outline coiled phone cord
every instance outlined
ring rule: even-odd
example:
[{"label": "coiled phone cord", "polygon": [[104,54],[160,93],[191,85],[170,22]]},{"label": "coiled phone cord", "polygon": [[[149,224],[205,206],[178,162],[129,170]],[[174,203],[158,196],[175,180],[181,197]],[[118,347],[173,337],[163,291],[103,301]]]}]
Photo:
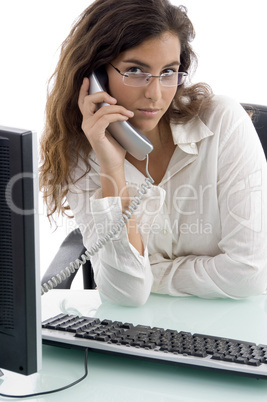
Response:
[{"label": "coiled phone cord", "polygon": [[140,204],[144,196],[151,187],[154,182],[148,171],[148,164],[149,160],[147,154],[146,163],[146,172],[147,176],[145,181],[137,191],[127,210],[124,211],[121,218],[104,237],[102,237],[88,250],[79,258],[77,259],[68,266],[62,270],[57,275],[52,277],[48,282],[41,284],[41,295],[45,294],[50,290],[56,287],[73,274],[77,270],[89,260],[104,246],[121,231],[123,227],[129,220],[133,214]]}]

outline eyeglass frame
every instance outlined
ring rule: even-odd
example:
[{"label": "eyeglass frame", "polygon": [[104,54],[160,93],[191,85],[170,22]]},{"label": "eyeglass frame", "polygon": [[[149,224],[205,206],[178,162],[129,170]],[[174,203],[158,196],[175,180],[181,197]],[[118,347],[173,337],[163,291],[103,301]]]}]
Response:
[{"label": "eyeglass frame", "polygon": [[[149,73],[141,73],[144,74],[146,77],[147,75],[146,82],[148,82],[144,85],[136,86],[132,86],[133,87],[144,87],[148,85],[151,81],[149,81],[153,78],[159,78],[162,85],[162,83],[161,78],[164,77],[164,73],[158,76],[155,76]],[[183,74],[184,77],[188,76],[188,72],[182,72],[178,71],[177,74],[177,85],[164,85],[163,83],[163,86],[168,87],[175,87],[184,84],[178,84],[178,80],[179,74]],[[128,73],[123,73],[111,63],[108,63],[123,77],[128,77],[130,76],[126,74]],[[124,83],[126,82],[123,80],[124,85],[129,86],[131,86]]]}]

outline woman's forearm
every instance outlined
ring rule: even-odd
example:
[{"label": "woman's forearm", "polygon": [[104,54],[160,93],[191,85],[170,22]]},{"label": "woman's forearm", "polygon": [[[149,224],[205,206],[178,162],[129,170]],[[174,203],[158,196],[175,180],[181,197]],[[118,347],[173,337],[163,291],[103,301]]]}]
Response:
[{"label": "woman's forearm", "polygon": [[[121,197],[122,211],[127,210],[131,202],[128,191],[125,179],[124,170],[120,168],[120,170],[107,173],[102,171],[101,174],[102,196],[105,197]],[[139,231],[137,223],[133,214],[126,224],[128,236],[130,242],[143,257],[144,253],[144,247],[141,235]]]}]

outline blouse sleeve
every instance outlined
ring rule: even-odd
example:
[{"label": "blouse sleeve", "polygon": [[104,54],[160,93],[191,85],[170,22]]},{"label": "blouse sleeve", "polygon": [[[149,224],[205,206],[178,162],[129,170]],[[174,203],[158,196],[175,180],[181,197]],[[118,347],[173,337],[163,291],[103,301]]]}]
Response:
[{"label": "blouse sleeve", "polygon": [[[102,198],[99,178],[98,167],[92,162],[90,172],[85,175],[82,165],[78,166],[75,171],[76,183],[71,186],[68,193],[67,200],[77,223],[83,236],[83,241],[85,246],[89,251],[93,247],[98,249],[98,252],[91,258],[97,287],[102,297],[112,302],[124,305],[143,305],[146,301],[151,291],[153,281],[153,277],[150,266],[147,248],[145,244],[145,253],[142,257],[131,244],[130,245],[125,224],[118,231],[117,226],[122,217],[122,211],[121,202],[119,197],[110,197]],[[154,210],[161,208],[157,204],[162,204],[164,196],[164,191],[154,186],[149,190],[149,194],[145,194],[142,203],[144,206],[147,198],[154,194]],[[114,227],[116,234],[102,247],[98,247],[100,239],[113,231]],[[149,227],[154,218],[155,212],[148,217],[143,217],[143,223],[146,219]],[[140,208],[137,215],[140,222],[142,213]],[[143,233],[144,242],[147,242],[147,236]],[[135,195],[135,189],[132,195]],[[133,191],[129,188],[130,193]]]}]

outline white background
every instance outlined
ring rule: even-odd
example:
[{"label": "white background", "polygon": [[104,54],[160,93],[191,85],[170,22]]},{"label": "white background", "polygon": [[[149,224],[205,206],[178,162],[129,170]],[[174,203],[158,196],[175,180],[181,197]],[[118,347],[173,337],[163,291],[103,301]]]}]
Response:
[{"label": "white background", "polygon": [[[0,5],[0,125],[9,126],[34,130],[40,135],[43,129],[47,82],[57,63],[60,45],[67,35],[75,19],[92,1],[88,0],[1,0]],[[196,38],[192,45],[199,58],[198,70],[193,78],[193,82],[204,81],[210,84],[216,94],[226,94],[241,102],[267,104],[267,53],[266,49],[267,35],[266,13],[267,9],[266,0],[243,1],[235,0],[186,0],[182,1],[172,0],[175,5],[182,4],[187,7],[189,16],[193,23],[196,31]],[[44,272],[64,237],[73,227],[73,221],[58,219],[59,229],[54,232],[49,225],[41,202],[40,213],[40,234],[41,272]]]}]

